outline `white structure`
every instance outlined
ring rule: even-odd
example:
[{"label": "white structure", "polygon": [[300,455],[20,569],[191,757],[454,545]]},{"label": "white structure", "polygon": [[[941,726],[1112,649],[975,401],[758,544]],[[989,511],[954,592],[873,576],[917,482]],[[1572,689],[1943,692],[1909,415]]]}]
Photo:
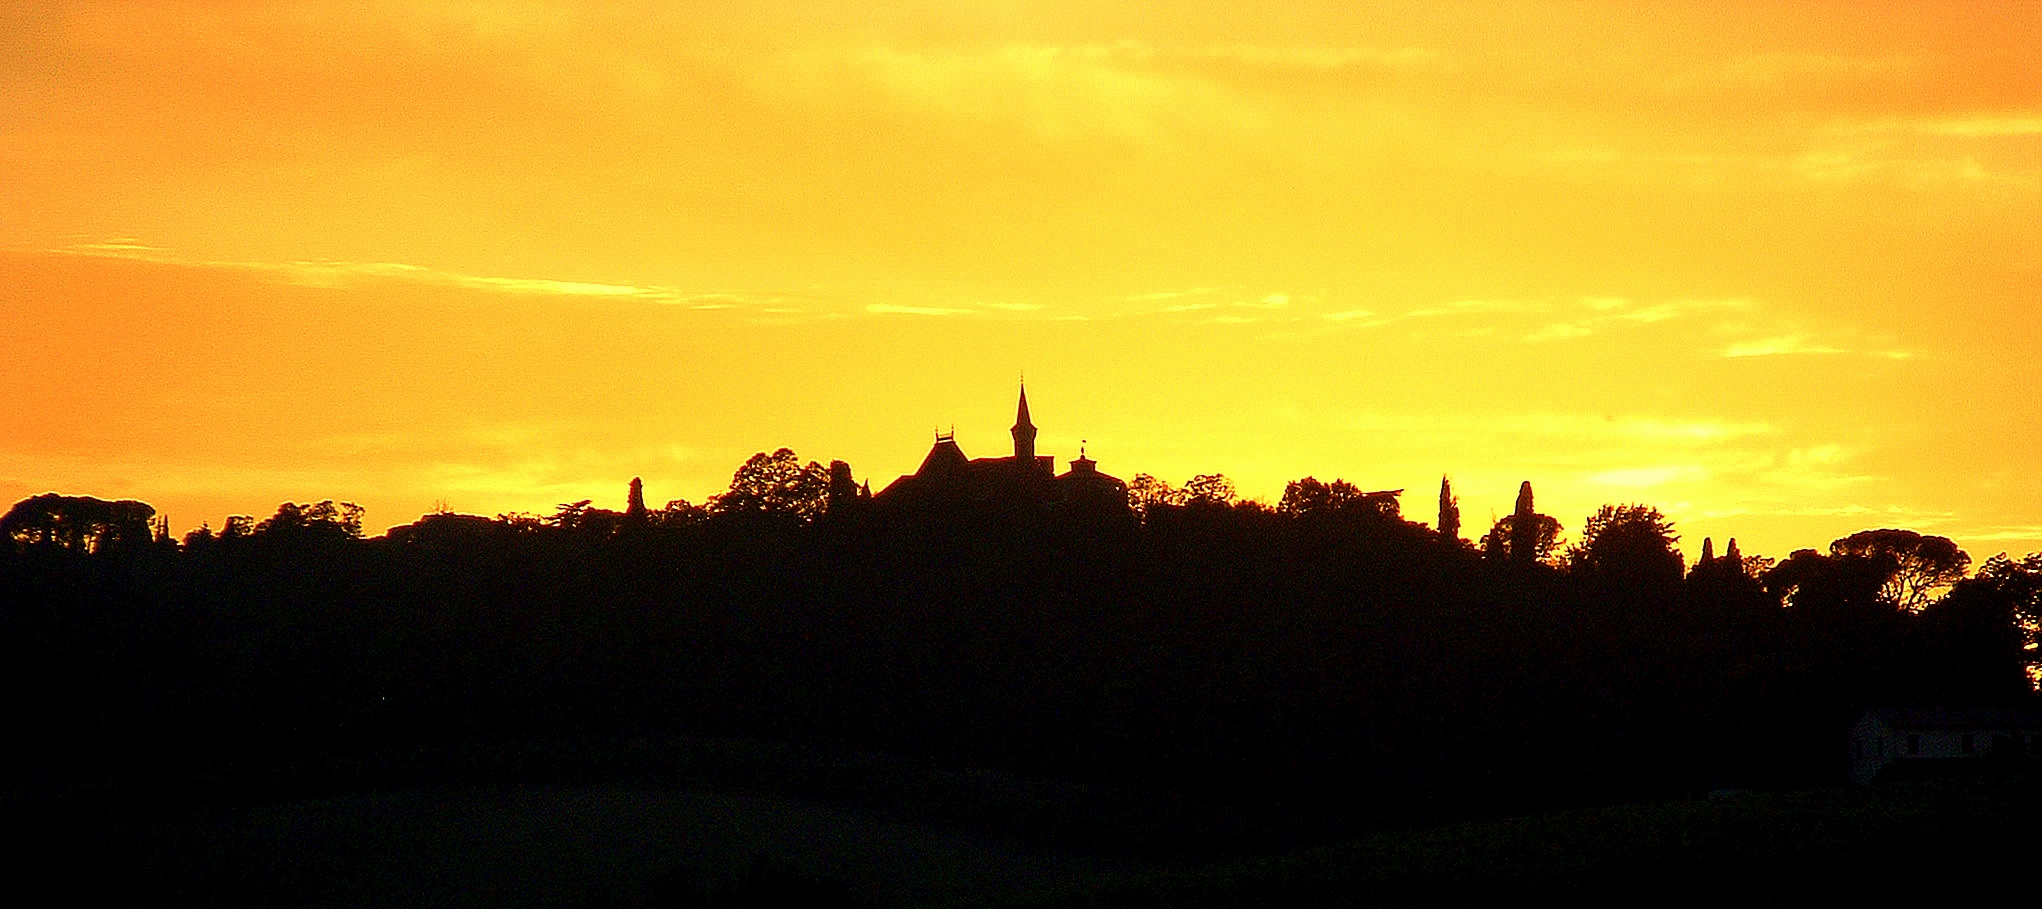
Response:
[{"label": "white structure", "polygon": [[1953,762],[1982,761],[1987,758],[2007,760],[2042,757],[2042,711],[1989,708],[1879,708],[1867,710],[1852,728],[1850,739],[1850,777],[1854,783],[1867,784],[1887,766],[1939,762],[1946,767],[1964,766]]}]

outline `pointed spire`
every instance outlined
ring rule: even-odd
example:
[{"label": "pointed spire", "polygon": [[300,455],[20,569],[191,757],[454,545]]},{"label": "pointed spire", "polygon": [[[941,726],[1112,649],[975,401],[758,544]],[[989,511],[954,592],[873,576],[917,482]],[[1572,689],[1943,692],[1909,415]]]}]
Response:
[{"label": "pointed spire", "polygon": [[1729,563],[1738,571],[1743,571],[1743,562],[1735,538],[1730,538],[1727,543],[1724,558]]},{"label": "pointed spire", "polygon": [[1712,563],[1714,559],[1712,538],[1706,537],[1704,539],[1698,566],[1706,566]]},{"label": "pointed spire", "polygon": [[1014,439],[1014,457],[1017,465],[1031,464],[1035,457],[1035,440],[1037,431],[1030,417],[1024,382],[1021,386],[1017,409],[1017,420],[1011,431]]}]

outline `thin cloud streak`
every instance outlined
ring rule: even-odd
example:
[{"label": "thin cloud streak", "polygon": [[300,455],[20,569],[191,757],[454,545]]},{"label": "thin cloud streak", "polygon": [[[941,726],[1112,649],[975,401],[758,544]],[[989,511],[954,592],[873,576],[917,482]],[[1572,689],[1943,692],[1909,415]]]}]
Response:
[{"label": "thin cloud streak", "polygon": [[894,304],[874,303],[864,307],[866,312],[878,314],[898,314],[922,316],[947,316],[969,314],[972,310],[960,308],[921,306],[913,306]]},{"label": "thin cloud streak", "polygon": [[787,295],[718,291],[687,291],[673,287],[467,274],[405,263],[303,260],[280,262],[198,260],[172,255],[160,247],[124,241],[73,244],[50,253],[146,262],[151,264],[257,273],[279,277],[284,283],[313,287],[340,288],[368,282],[398,282],[530,296],[578,298],[628,298],[663,304],[684,304],[699,310],[751,307],[774,313],[796,313],[804,310],[773,305],[787,301]]},{"label": "thin cloud streak", "polygon": [[1831,346],[1810,343],[1806,335],[1798,335],[1763,339],[1737,343],[1723,350],[1721,356],[1729,358],[1763,357],[1768,356],[1849,353],[1844,349]]}]

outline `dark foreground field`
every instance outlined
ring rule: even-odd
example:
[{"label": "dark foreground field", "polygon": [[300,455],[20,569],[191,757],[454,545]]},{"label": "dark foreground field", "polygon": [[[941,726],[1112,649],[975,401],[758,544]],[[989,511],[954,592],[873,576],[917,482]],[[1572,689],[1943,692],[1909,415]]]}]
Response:
[{"label": "dark foreground field", "polygon": [[138,843],[143,873],[185,899],[202,903],[277,906],[356,906],[513,907],[673,902],[671,891],[790,889],[809,899],[876,905],[942,905],[982,896],[1018,896],[1039,889],[1069,889],[1097,882],[1094,864],[1067,856],[979,839],[956,829],[906,822],[812,802],[623,785],[440,787],[364,793],[203,813],[150,831]]},{"label": "dark foreground field", "polygon": [[9,793],[0,805],[10,838],[5,879],[22,893],[58,893],[66,902],[112,900],[221,906],[440,907],[751,905],[778,895],[816,906],[946,906],[1032,900],[1093,888],[1168,865],[1157,857],[1225,826],[1191,821],[1164,800],[1077,785],[1022,781],[1003,774],[942,769],[893,757],[837,754],[734,740],[633,739],[459,745],[168,779],[111,781],[95,786]]},{"label": "dark foreground field", "polygon": [[1937,904],[1976,895],[2028,893],[2042,850],[2042,790],[2032,776],[2008,775],[1897,782],[1868,787],[1765,793],[1728,792],[1691,800],[1604,807],[1386,833],[1270,858],[1215,863],[1198,869],[1166,871],[1030,904],[1063,907],[1247,907],[1506,905],[1615,906],[1700,905],[1899,905],[1915,899]]},{"label": "dark foreground field", "polygon": [[1969,892],[2027,879],[2042,851],[2042,790],[2031,775],[1984,776],[1793,792],[1753,792],[1384,831],[1325,845],[1286,846],[1280,830],[1181,800],[938,768],[871,756],[827,757],[755,742],[553,743],[432,750],[326,764],[10,796],[6,819],[16,842],[9,881],[23,892],[221,906],[748,906],[778,897],[813,906],[1010,906],[1055,907],[1430,905],[1559,900],[1578,905],[1751,902]]}]

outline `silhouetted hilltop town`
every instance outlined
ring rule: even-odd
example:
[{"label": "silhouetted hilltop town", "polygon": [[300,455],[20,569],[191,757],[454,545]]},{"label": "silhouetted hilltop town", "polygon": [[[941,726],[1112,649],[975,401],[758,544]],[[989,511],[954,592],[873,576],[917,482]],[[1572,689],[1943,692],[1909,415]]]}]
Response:
[{"label": "silhouetted hilltop town", "polygon": [[[1399,493],[1304,476],[1272,503],[1242,499],[1217,472],[1174,485],[1142,473],[1121,481],[1080,451],[1063,472],[1042,452],[1024,389],[1017,402],[1010,455],[970,458],[952,433],[939,433],[919,467],[875,493],[842,461],[803,461],[787,448],[752,455],[717,496],[653,507],[633,479],[622,512],[564,502],[552,514],[436,515],[366,538],[360,509],[345,502],[285,503],[268,519],[234,516],[176,539],[147,503],[48,493],[17,502],[0,520],[0,703],[15,735],[0,756],[0,779],[52,785],[456,743],[673,735],[791,741],[1149,792],[1259,816],[1286,835],[1750,786],[1813,785],[1930,767],[1940,750],[1893,754],[1888,738],[1929,733],[1850,729],[1871,708],[2032,717],[2042,611],[2042,554],[1973,561],[1949,539],[1896,528],[1869,529],[1777,560],[1705,541],[1697,565],[1683,564],[1674,523],[1647,504],[1607,504],[1569,534],[1523,483],[1513,512],[1466,540],[1452,483],[1442,480],[1434,525],[1404,519]],[[1936,731],[2013,763],[2042,751],[2032,729]]]}]

